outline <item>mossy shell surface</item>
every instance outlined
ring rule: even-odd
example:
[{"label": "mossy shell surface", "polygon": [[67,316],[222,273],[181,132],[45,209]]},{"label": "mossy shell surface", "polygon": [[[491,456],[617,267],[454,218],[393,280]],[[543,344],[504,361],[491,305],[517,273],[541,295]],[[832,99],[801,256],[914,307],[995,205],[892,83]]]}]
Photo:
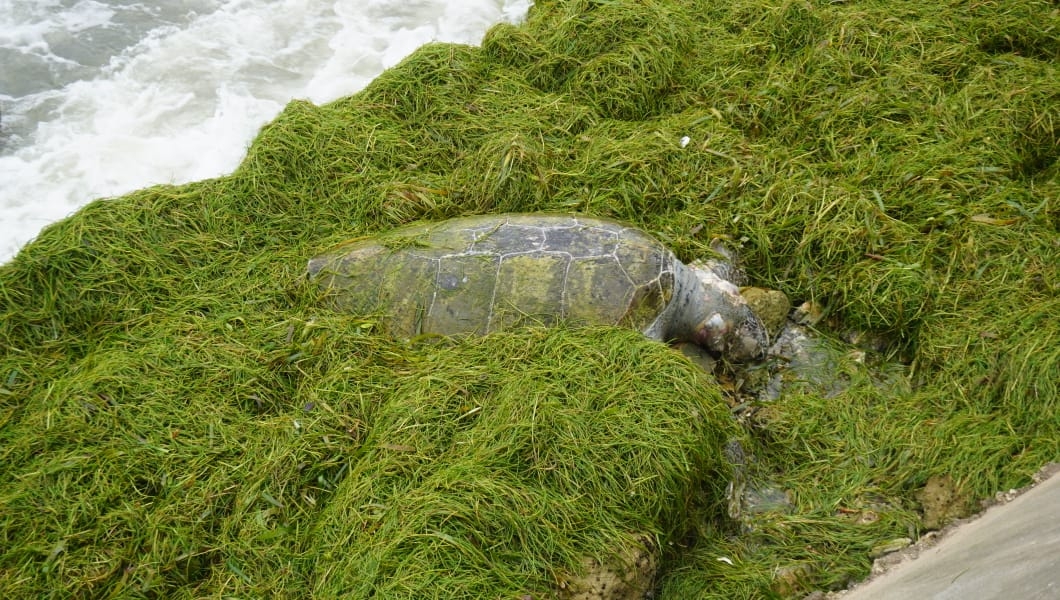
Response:
[{"label": "mossy shell surface", "polygon": [[533,214],[510,214],[460,218],[437,223],[412,225],[373,238],[354,241],[309,261],[309,273],[327,290],[335,308],[344,312],[384,314],[387,330],[395,336],[410,337],[426,333],[445,335],[490,333],[521,324],[553,324],[563,321],[579,324],[614,324],[647,331],[673,298],[676,260],[668,249],[646,233],[613,221],[589,217]]}]

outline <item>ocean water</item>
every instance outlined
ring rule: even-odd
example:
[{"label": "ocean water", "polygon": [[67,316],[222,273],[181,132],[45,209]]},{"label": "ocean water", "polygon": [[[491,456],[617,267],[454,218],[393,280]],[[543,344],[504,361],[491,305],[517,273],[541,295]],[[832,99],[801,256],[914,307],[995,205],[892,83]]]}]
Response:
[{"label": "ocean water", "polygon": [[232,172],[260,127],[274,117],[290,99],[301,98],[324,103],[355,92],[424,43],[438,41],[478,44],[491,24],[523,19],[532,0],[0,0],[0,262],[5,262],[46,225],[67,216],[92,199],[116,196],[152,184],[188,182]]}]

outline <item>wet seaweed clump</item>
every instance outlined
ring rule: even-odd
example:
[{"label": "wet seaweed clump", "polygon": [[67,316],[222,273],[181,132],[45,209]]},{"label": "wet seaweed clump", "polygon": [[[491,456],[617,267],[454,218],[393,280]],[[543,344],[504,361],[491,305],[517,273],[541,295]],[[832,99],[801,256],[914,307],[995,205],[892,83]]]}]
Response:
[{"label": "wet seaweed clump", "polygon": [[[538,0],[522,24],[493,27],[479,47],[430,44],[379,77],[360,93],[320,107],[298,100],[262,129],[239,169],[227,177],[97,201],[46,230],[0,270],[0,588],[10,597],[86,596],[191,597],[537,598],[559,593],[591,564],[609,564],[633,548],[656,547],[655,598],[793,597],[841,587],[867,574],[874,549],[945,523],[921,501],[943,480],[948,504],[965,508],[1026,481],[1046,462],[1060,460],[1060,87],[1060,12],[1047,0],[979,3],[657,0]],[[715,237],[737,247],[751,285],[776,290],[821,312],[816,336],[836,350],[828,368],[843,384],[822,388],[809,379],[733,411],[735,381],[709,379],[679,354],[628,331],[605,328],[524,329],[480,338],[400,342],[379,334],[379,314],[337,315],[327,310],[304,277],[306,260],[341,242],[419,220],[512,211],[575,211],[632,222],[672,247],[684,262],[707,257]],[[723,448],[736,437],[747,451],[743,475],[784,493],[737,523],[725,516],[725,490],[734,475]],[[889,342],[866,352],[843,342],[845,331]]]}]

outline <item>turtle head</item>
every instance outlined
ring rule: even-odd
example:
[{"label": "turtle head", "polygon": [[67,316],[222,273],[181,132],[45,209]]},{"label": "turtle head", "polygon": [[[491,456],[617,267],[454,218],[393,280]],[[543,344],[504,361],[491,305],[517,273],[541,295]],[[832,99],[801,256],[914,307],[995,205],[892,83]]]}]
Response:
[{"label": "turtle head", "polygon": [[722,355],[734,361],[751,361],[763,357],[768,347],[768,338],[764,324],[750,307],[737,286],[726,275],[731,274],[732,269],[723,269],[725,263],[697,263],[690,265],[690,271],[694,278],[686,314],[688,318],[685,322],[693,342],[711,352]]},{"label": "turtle head", "polygon": [[731,308],[728,319],[719,312],[714,312],[701,322],[694,332],[694,342],[699,345],[713,352],[719,353],[736,361],[751,361],[762,357],[768,346],[766,330],[761,321],[745,303]]}]

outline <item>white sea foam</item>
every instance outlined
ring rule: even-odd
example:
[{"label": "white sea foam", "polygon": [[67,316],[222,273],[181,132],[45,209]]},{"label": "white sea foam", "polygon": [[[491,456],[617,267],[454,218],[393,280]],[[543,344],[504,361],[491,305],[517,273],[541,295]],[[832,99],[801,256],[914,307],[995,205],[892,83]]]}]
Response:
[{"label": "white sea foam", "polygon": [[[0,159],[0,261],[5,261],[47,224],[64,217],[94,198],[113,196],[156,183],[180,183],[221,175],[235,169],[260,126],[275,116],[291,98],[306,98],[319,104],[355,92],[424,43],[434,40],[477,44],[490,24],[524,16],[530,0],[173,0],[141,4],[103,0],[83,0],[73,3],[54,0],[0,0],[0,49],[26,59],[24,78],[0,77],[0,86],[27,88],[20,91],[0,88],[8,147]],[[32,90],[35,72],[47,73],[62,84]],[[121,46],[116,51],[96,50],[90,46],[96,39]]]},{"label": "white sea foam", "polygon": [[38,0],[34,2],[28,2],[17,0],[0,0],[0,46],[18,49],[22,51],[51,57],[55,60],[65,60],[51,53],[48,40],[49,35],[65,33],[75,33],[89,28],[107,25],[114,15],[114,11],[104,4],[91,0],[81,0],[65,10],[59,0]]}]

